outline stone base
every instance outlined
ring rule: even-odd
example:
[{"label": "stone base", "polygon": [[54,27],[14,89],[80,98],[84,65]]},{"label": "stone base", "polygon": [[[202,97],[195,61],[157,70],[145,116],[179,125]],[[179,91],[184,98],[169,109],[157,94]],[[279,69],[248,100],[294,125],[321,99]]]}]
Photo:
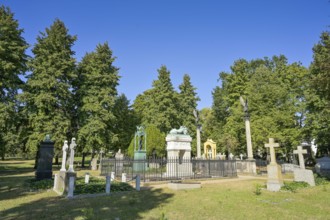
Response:
[{"label": "stone base", "polygon": [[268,179],[267,180],[267,190],[272,191],[279,191],[281,187],[282,185],[283,187],[283,180],[281,170],[281,166],[280,166],[276,164],[271,164],[267,166]]},{"label": "stone base", "polygon": [[201,188],[201,184],[199,183],[188,183],[175,182],[171,183],[168,183],[168,188],[175,190],[179,190],[194,189]]},{"label": "stone base", "polygon": [[53,184],[57,187],[54,187],[54,190],[58,193],[62,195],[63,194],[67,194],[69,189],[69,181],[70,177],[74,177],[76,179],[77,174],[73,172],[60,171],[58,174],[57,181],[57,183]]},{"label": "stone base", "polygon": [[294,181],[301,182],[305,182],[309,184],[311,186],[315,186],[315,182],[313,172],[311,170],[301,169],[294,169]]},{"label": "stone base", "polygon": [[133,171],[136,172],[142,172],[146,170],[146,151],[140,150],[142,151],[135,151],[134,154],[134,158]]}]

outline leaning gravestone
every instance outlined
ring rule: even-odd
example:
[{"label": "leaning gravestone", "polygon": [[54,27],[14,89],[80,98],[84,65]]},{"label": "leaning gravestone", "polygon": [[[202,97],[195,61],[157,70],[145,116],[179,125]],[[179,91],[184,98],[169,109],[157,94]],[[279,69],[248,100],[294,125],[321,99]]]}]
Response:
[{"label": "leaning gravestone", "polygon": [[191,159],[191,144],[192,138],[187,132],[187,128],[181,125],[180,129],[172,129],[166,137],[167,147],[167,157],[168,161],[166,169],[166,173],[165,175],[169,177],[173,176],[182,177],[189,176],[193,175]]},{"label": "leaning gravestone", "polygon": [[54,154],[54,142],[50,140],[50,136],[48,135],[47,134],[45,140],[40,143],[40,147],[38,151],[37,168],[36,173],[35,171],[35,176],[37,180],[50,179],[52,179],[52,162]]},{"label": "leaning gravestone", "polygon": [[307,154],[307,150],[303,150],[301,146],[299,146],[296,148],[298,149],[293,151],[294,154],[298,154],[299,164],[300,164],[300,168],[296,169],[294,169],[294,181],[301,182],[306,182],[311,186],[315,186],[315,182],[313,172],[310,170],[306,170],[305,167],[303,154]]},{"label": "leaning gravestone", "polygon": [[279,191],[281,187],[282,185],[283,187],[283,180],[281,170],[281,166],[279,166],[276,162],[275,152],[274,148],[277,147],[279,147],[279,144],[274,142],[274,140],[273,138],[269,138],[269,143],[267,143],[266,142],[265,147],[270,149],[270,155],[271,159],[270,163],[267,167],[267,172],[268,176],[267,183],[267,190],[272,191]]}]

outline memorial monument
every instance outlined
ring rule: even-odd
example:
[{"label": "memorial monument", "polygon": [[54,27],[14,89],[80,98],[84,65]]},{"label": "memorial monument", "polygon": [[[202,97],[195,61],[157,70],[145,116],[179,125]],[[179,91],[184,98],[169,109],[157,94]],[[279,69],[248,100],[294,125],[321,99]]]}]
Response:
[{"label": "memorial monument", "polygon": [[50,135],[46,135],[45,140],[40,143],[40,146],[38,152],[37,165],[37,169],[35,173],[35,176],[37,180],[50,179],[52,179],[52,162],[54,154],[54,142],[50,140]]},{"label": "memorial monument", "polygon": [[146,129],[142,126],[137,126],[137,131],[135,132],[134,141],[134,159],[133,170],[136,171],[142,171],[146,169],[146,162],[145,164],[146,157],[147,137],[145,130]]},{"label": "memorial monument", "polygon": [[274,142],[274,140],[273,138],[269,138],[269,143],[267,143],[266,142],[265,147],[270,149],[270,155],[271,159],[270,163],[267,167],[267,172],[268,176],[267,183],[267,190],[272,191],[279,191],[281,187],[282,185],[283,187],[283,180],[281,170],[281,166],[276,163],[275,149],[273,148],[279,147],[279,144]]},{"label": "memorial monument", "polygon": [[294,154],[298,154],[298,156],[300,168],[299,168],[294,169],[294,181],[301,182],[306,182],[311,186],[315,186],[315,181],[313,173],[311,170],[306,170],[305,167],[305,163],[304,159],[303,154],[307,154],[307,150],[302,149],[302,146],[298,146],[297,148],[298,149],[293,151]]},{"label": "memorial monument", "polygon": [[167,149],[167,161],[168,159],[166,174],[164,175],[169,176],[184,177],[193,175],[191,159],[191,143],[192,139],[188,132],[187,128],[183,126],[178,129],[172,129],[166,137],[167,146],[166,151]]}]

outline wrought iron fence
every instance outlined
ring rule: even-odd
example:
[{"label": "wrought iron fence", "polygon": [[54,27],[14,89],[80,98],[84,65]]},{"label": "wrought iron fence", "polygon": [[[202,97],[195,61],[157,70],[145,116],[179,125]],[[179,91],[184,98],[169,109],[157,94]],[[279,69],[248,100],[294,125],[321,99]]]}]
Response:
[{"label": "wrought iron fence", "polygon": [[233,177],[237,176],[236,161],[234,160],[209,160],[193,159],[171,158],[163,158],[139,160],[134,160],[130,158],[126,158],[121,160],[115,159],[103,159],[101,162],[101,175],[109,175],[113,172],[116,177],[121,178],[122,173],[126,173],[126,177],[128,180],[134,178],[138,173],[140,176],[142,181],[146,182],[151,181],[159,181],[172,180],[189,179],[223,177]]}]

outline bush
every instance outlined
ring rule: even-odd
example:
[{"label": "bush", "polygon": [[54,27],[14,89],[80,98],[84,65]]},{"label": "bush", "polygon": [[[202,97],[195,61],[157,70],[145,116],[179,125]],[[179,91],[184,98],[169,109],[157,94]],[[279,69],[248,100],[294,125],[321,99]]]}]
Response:
[{"label": "bush", "polygon": [[44,190],[51,189],[53,186],[53,180],[51,179],[39,180],[33,179],[29,179],[27,180],[26,181],[26,185],[31,189],[34,191],[40,190]]},{"label": "bush", "polygon": [[[78,179],[77,177],[76,185],[74,193],[77,195],[78,194],[88,194],[101,193],[105,193],[106,180],[102,178],[100,178],[90,177],[89,182],[88,184],[85,184],[84,177],[79,177]],[[111,192],[128,191],[133,191],[134,189],[132,186],[127,183],[117,182],[111,182]]]},{"label": "bush", "polygon": [[330,177],[326,176],[322,176],[318,174],[314,174],[315,180],[315,184],[318,185],[322,185],[329,184],[330,182]]},{"label": "bush", "polygon": [[298,189],[303,188],[309,187],[309,184],[305,182],[284,182],[284,186],[281,187],[282,190],[290,191],[292,192],[296,192]]}]

